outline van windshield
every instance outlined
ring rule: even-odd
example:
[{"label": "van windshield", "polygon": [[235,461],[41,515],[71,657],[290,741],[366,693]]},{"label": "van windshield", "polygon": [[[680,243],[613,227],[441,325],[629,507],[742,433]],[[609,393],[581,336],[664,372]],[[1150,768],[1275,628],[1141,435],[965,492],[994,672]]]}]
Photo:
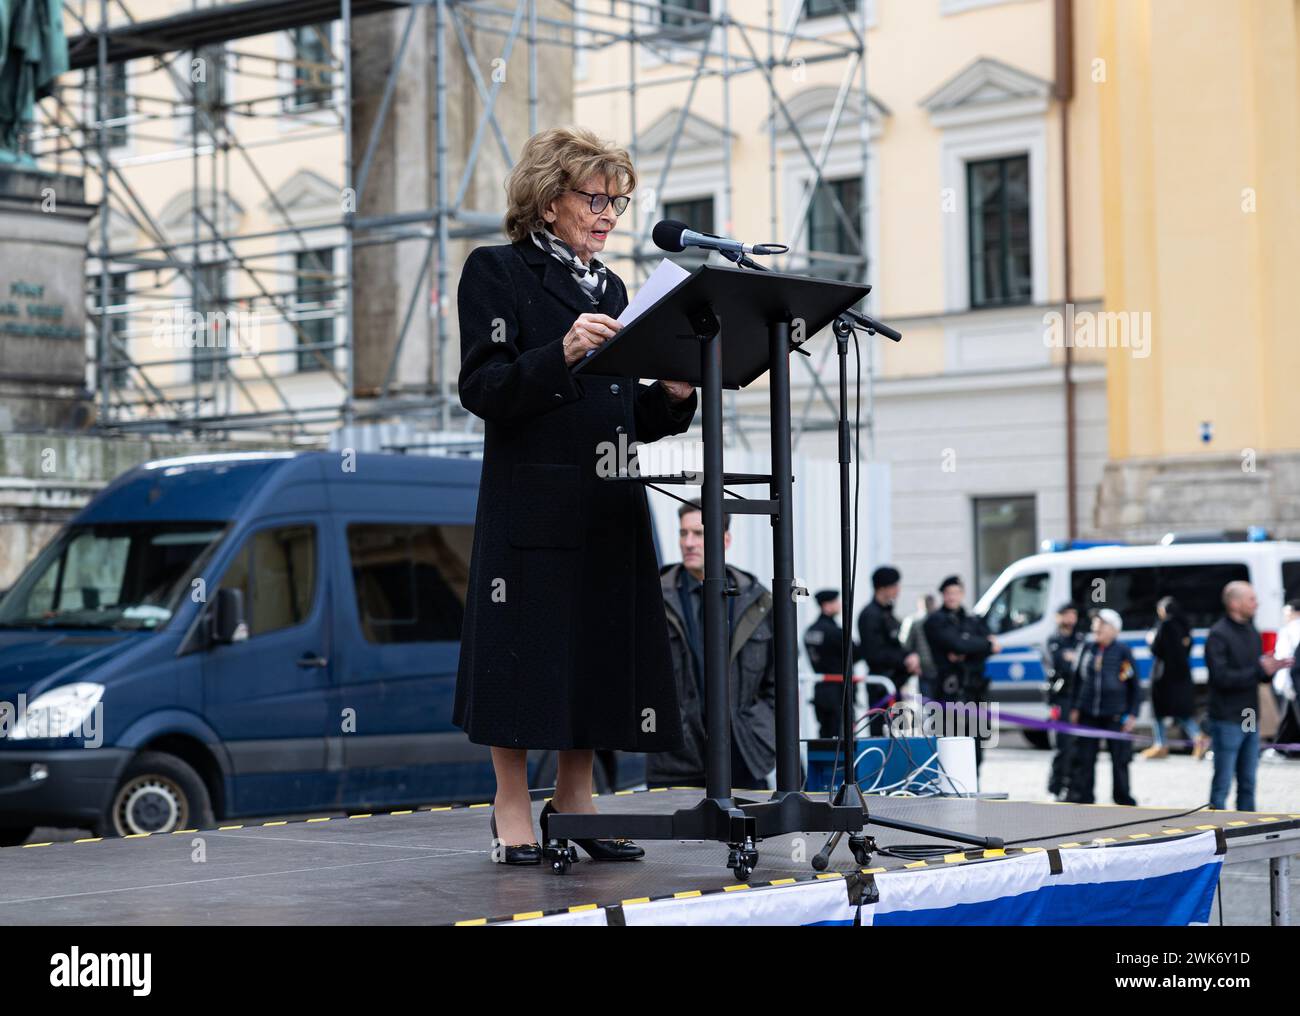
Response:
[{"label": "van windshield", "polygon": [[166,624],[210,553],[226,530],[225,522],[148,522],[70,526],[39,556],[0,602],[0,627],[40,627],[154,630]]}]

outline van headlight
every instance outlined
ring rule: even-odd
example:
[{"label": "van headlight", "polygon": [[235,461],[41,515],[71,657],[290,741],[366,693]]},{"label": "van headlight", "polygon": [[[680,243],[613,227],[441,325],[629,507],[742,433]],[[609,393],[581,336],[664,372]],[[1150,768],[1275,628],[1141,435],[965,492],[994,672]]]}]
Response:
[{"label": "van headlight", "polygon": [[25,712],[15,720],[7,716],[9,728],[6,733],[9,740],[64,738],[76,733],[100,702],[104,691],[104,685],[88,682],[77,682],[52,689],[41,694],[28,704]]}]

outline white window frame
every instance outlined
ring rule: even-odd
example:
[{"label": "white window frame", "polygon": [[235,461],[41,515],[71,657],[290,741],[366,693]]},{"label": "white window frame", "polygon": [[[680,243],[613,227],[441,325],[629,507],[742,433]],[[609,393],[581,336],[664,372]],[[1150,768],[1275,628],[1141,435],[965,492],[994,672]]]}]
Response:
[{"label": "white window frame", "polygon": [[[674,65],[678,65],[684,72],[687,68],[683,61],[690,59],[698,60],[700,45],[705,45],[711,54],[721,54],[720,34],[717,25],[712,25],[707,40],[698,39],[686,44],[671,46]],[[657,16],[659,12],[658,0],[647,0],[634,7],[634,23],[638,30],[638,34],[649,33],[653,26],[658,26]],[[669,61],[661,58],[655,50],[645,43],[637,42],[637,65],[639,69],[651,69],[669,65]],[[709,0],[709,17],[717,17],[719,8],[717,0]],[[670,45],[665,42],[661,46]]]},{"label": "white window frame", "polygon": [[[328,372],[323,368],[303,371],[298,366],[298,335],[288,323],[280,321],[276,324],[274,335],[283,337],[282,342],[277,342],[275,349],[277,365],[269,373],[278,378],[298,376],[306,378],[323,377],[333,386],[332,380],[328,380]],[[340,269],[344,252],[345,232],[342,228],[335,230],[314,230],[306,235],[309,249],[330,249],[332,253],[331,273],[336,278],[341,274]],[[281,238],[278,260],[285,274],[281,276],[287,280],[293,279],[296,268],[296,256],[303,251],[291,238]],[[337,348],[323,352],[326,359],[336,370],[342,369],[341,358],[342,350]],[[327,338],[336,345],[339,340],[339,314],[337,310],[330,318],[332,335]],[[296,299],[289,301],[290,320],[297,320]],[[340,295],[333,299],[343,299]]]},{"label": "white window frame", "polygon": [[[110,162],[117,163],[129,159],[138,154],[138,137],[129,119],[140,111],[135,106],[134,97],[131,91],[132,65],[135,61],[127,60],[119,62],[125,67],[127,96],[126,102],[128,123],[124,125],[125,141],[119,145],[109,147]],[[98,63],[83,72],[83,108],[85,112],[84,122],[91,125],[97,118],[97,83],[95,90],[88,87],[96,79]],[[87,162],[98,165],[99,151],[96,132],[89,130],[86,134],[87,146],[84,153]]]},{"label": "white window frame", "polygon": [[[771,242],[785,242],[793,235],[796,225],[792,218],[801,205],[805,186],[810,186],[816,174],[795,138],[787,131],[784,136],[778,133],[777,148],[781,167],[779,184],[781,204],[778,219],[782,235]],[[868,127],[867,177],[864,195],[867,205],[867,281],[874,286],[865,303],[868,314],[877,312],[877,294],[872,277],[880,249],[880,176],[878,146],[880,123],[870,120]],[[822,168],[822,179],[828,181],[862,174],[862,154],[860,141],[856,137],[833,142]],[[802,251],[793,251],[785,257],[791,271],[806,271],[808,235],[805,228],[801,243]],[[804,139],[816,155],[822,127],[815,131],[806,133]]]},{"label": "white window frame", "polygon": [[[796,34],[807,37],[820,37],[850,32],[842,15],[834,14],[807,18],[800,15],[795,27]],[[806,0],[782,0],[781,23],[782,27],[790,24],[796,10],[801,10]],[[860,0],[865,6],[867,30],[877,28],[877,0]],[[860,14],[851,13],[850,17],[856,29],[860,21]]]},{"label": "white window frame", "polygon": [[940,12],[941,16],[955,15],[971,11],[1013,3],[1022,3],[1026,0],[940,0]]},{"label": "white window frame", "polygon": [[[334,75],[332,94],[329,104],[323,108],[311,106],[293,106],[282,102],[282,109],[291,115],[274,117],[279,133],[289,133],[309,126],[338,127],[340,120],[339,110],[344,102],[344,91],[343,72],[340,68]],[[291,96],[293,85],[292,61],[296,55],[291,33],[288,29],[275,33],[276,55],[279,61],[276,65],[277,80],[283,82],[281,90],[286,100]],[[338,53],[342,43],[342,23],[336,19],[329,22],[330,42],[331,53]]]},{"label": "white window frame", "polygon": [[[187,102],[187,96],[178,88],[175,127],[178,144],[182,147],[193,146],[196,133],[192,128],[194,116],[192,103]],[[228,43],[218,43],[222,51],[222,98],[224,103],[229,103],[231,99],[234,72],[231,68],[230,49]],[[178,73],[188,81],[189,72],[194,55],[193,51],[186,50],[184,54],[185,59],[180,62]],[[212,134],[204,127],[198,127],[197,136],[202,144],[212,144]]]},{"label": "white window frame", "polygon": [[1031,271],[1031,303],[1037,306],[1048,301],[1048,218],[1047,127],[1044,115],[1033,115],[970,124],[945,130],[941,142],[941,184],[945,196],[953,195],[954,211],[943,214],[943,248],[945,307],[950,312],[971,312],[969,266],[969,195],[967,191],[967,164],[1002,157],[1027,156],[1029,164]]}]

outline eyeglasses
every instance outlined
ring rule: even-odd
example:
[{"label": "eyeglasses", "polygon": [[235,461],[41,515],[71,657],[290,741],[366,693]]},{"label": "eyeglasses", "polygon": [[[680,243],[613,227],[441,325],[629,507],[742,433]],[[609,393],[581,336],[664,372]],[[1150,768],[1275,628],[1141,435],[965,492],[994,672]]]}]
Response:
[{"label": "eyeglasses", "polygon": [[590,198],[590,208],[593,213],[599,213],[612,203],[615,213],[621,216],[630,201],[630,196],[622,195],[611,197],[602,193],[592,193],[571,188],[574,193],[578,193]]}]

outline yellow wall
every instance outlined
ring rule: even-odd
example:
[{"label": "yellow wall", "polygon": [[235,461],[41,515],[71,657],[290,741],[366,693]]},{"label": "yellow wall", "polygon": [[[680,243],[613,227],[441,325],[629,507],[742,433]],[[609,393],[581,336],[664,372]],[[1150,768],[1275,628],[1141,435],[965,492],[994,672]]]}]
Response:
[{"label": "yellow wall", "polygon": [[[1297,0],[1098,0],[1097,51],[1107,64],[1107,80],[1097,86],[1101,96],[1099,146],[1102,168],[1106,308],[1113,311],[1149,311],[1152,316],[1151,356],[1142,360],[1117,349],[1108,354],[1111,458],[1300,448],[1300,347],[1300,332],[1288,304],[1300,275],[1300,164],[1297,160],[1297,129],[1300,125]],[[1208,446],[1199,440],[1200,421],[1213,421],[1215,438]]]},{"label": "yellow wall", "polygon": [[[1049,81],[1055,77],[1052,0],[1012,0],[951,15],[941,14],[939,0],[876,0],[876,18],[867,35],[868,90],[890,111],[872,148],[878,159],[879,244],[870,273],[882,319],[907,320],[907,342],[877,345],[884,376],[929,375],[944,370],[944,331],[939,316],[944,310],[941,173],[941,132],[920,102],[980,57],[990,57]],[[769,152],[765,123],[770,102],[764,78],[757,71],[732,80],[732,223],[719,221],[719,231],[747,237],[769,236]],[[1100,99],[1081,88],[1071,112],[1075,140],[1071,164],[1074,299],[1078,304],[1102,296],[1100,169],[1095,140]],[[626,145],[632,134],[630,102],[626,91],[581,98],[582,89],[628,80],[629,60],[625,45],[588,55],[576,105],[576,120]],[[1061,300],[1064,291],[1060,114],[1053,101],[1044,119],[1047,136],[1048,299]],[[690,77],[689,66],[649,67],[637,64],[636,123],[643,130],[667,110],[685,104],[690,82],[655,85],[662,77]],[[773,79],[785,99],[815,84],[838,85],[844,61],[804,65],[800,79],[793,68],[777,67]],[[691,111],[720,124],[723,118],[721,82],[707,77],[697,84]],[[767,4],[752,0],[729,0],[730,16],[749,25],[765,26]],[[739,30],[732,30],[729,46],[733,55],[749,55]],[[791,56],[825,51],[824,45],[794,43]],[[751,40],[761,56],[767,56],[766,37],[751,29]],[[592,27],[625,28],[622,20],[592,20]],[[1091,10],[1076,14],[1086,29],[1096,17]],[[1100,359],[1092,350],[1078,350],[1079,361]],[[856,132],[856,120],[846,117],[840,131]],[[852,36],[839,31],[826,37],[847,44]],[[616,235],[610,247],[616,251],[629,249]],[[631,231],[631,211],[618,228]],[[778,240],[788,226],[778,219]],[[806,138],[815,151],[820,135]]]}]

